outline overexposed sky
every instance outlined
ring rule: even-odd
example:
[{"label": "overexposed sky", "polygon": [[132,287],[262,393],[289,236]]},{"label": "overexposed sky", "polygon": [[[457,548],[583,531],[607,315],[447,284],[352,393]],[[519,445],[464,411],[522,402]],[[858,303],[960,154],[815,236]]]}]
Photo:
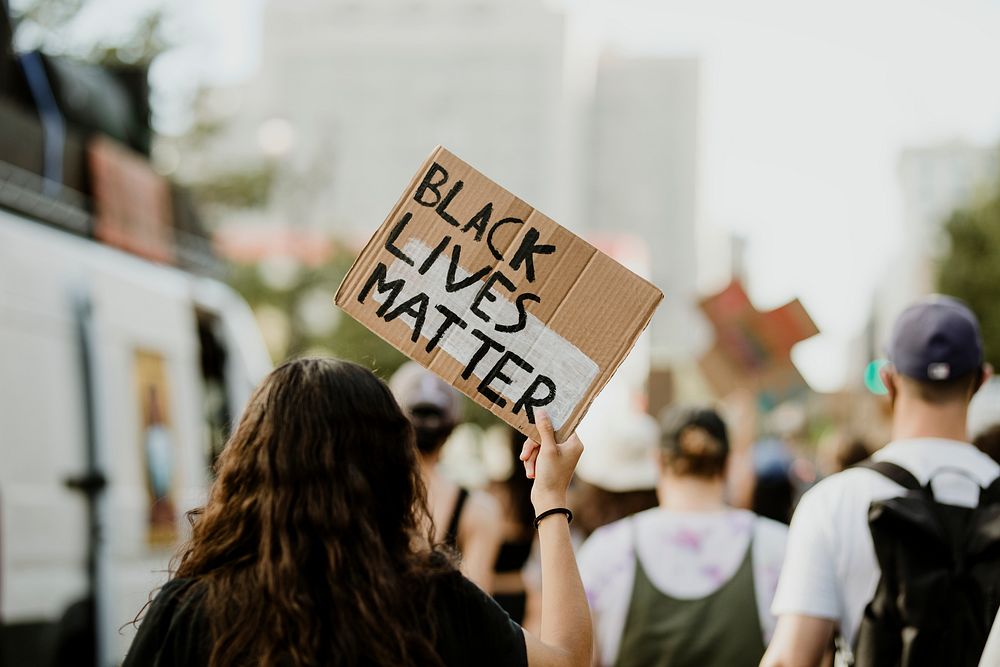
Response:
[{"label": "overexposed sky", "polygon": [[891,261],[903,230],[897,164],[901,149],[955,140],[987,145],[1000,139],[1000,87],[994,85],[1000,65],[1000,1],[841,0],[820,2],[797,0],[579,0],[571,3],[575,32],[629,54],[697,55],[702,61],[700,201],[700,226],[738,233],[748,240],[749,291],[759,307],[772,307],[799,295],[824,333],[794,350],[796,362],[815,389],[837,390],[857,369],[850,366],[847,345],[865,327],[875,286],[892,278]]},{"label": "overexposed sky", "polygon": [[[817,390],[837,389],[856,369],[849,366],[846,347],[866,323],[875,286],[891,278],[890,264],[903,230],[897,162],[901,149],[955,140],[987,145],[1000,140],[1000,0],[576,0],[547,0],[567,8],[570,24],[570,45],[601,45],[626,54],[699,56],[702,64],[701,96],[699,224],[706,239],[725,231],[746,237],[750,293],[759,307],[769,308],[799,295],[824,333],[795,349],[795,359],[806,378]],[[159,103],[162,130],[182,128],[185,104],[199,83],[230,83],[252,75],[260,57],[262,0],[91,0],[79,20],[81,33],[110,33],[149,7],[166,6],[170,31],[183,46],[159,59],[151,74],[157,89],[169,93]],[[702,284],[710,286],[719,266],[703,266]]]}]

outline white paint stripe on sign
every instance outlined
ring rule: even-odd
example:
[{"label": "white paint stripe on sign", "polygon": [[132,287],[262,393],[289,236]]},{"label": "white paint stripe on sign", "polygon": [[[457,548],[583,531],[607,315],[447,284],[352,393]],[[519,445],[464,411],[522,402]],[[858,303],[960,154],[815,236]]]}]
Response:
[{"label": "white paint stripe on sign", "polygon": [[[418,240],[410,239],[402,252],[414,260],[414,267],[397,258],[387,269],[387,280],[404,279],[405,285],[392,303],[399,304],[422,292],[431,298],[425,322],[421,330],[421,338],[429,340],[445,322],[445,317],[434,307],[440,304],[467,321],[467,329],[451,326],[438,345],[465,368],[483,342],[470,333],[475,327],[530,364],[534,370],[528,372],[511,363],[505,367],[510,383],[495,380],[489,386],[510,401],[509,405],[522,396],[537,375],[546,375],[556,386],[555,400],[546,406],[555,430],[561,428],[585,394],[599,371],[598,365],[578,348],[528,312],[525,327],[516,333],[497,332],[493,323],[511,324],[518,321],[518,311],[514,303],[503,296],[498,286],[490,292],[497,297],[495,301],[481,300],[477,307],[489,316],[489,322],[485,322],[470,309],[483,280],[454,292],[445,292],[450,260],[447,252],[441,254],[423,276],[417,270],[431,252],[431,248]],[[503,353],[491,348],[474,369],[473,375],[481,380],[495,365]],[[397,318],[412,329],[415,325],[414,318],[404,314]],[[373,291],[370,296],[381,304],[388,295]],[[459,268],[455,277],[456,281],[469,277],[469,273]]]}]

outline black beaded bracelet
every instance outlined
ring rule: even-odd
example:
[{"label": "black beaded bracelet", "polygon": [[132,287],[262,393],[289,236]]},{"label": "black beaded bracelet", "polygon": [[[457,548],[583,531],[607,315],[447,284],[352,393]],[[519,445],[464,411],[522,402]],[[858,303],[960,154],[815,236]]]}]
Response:
[{"label": "black beaded bracelet", "polygon": [[567,522],[572,524],[573,517],[573,513],[569,508],[557,507],[545,511],[535,517],[534,522],[535,529],[537,530],[541,521],[545,518],[554,514],[564,514],[567,518]]}]

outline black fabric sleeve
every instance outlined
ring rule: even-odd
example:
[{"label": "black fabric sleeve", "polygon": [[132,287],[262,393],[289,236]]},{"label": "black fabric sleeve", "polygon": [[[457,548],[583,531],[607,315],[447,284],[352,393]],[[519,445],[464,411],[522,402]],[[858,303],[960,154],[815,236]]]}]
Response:
[{"label": "black fabric sleeve", "polygon": [[193,580],[177,579],[169,582],[159,591],[141,622],[137,633],[121,667],[197,667],[207,665],[210,645],[210,631],[200,607],[201,593]]},{"label": "black fabric sleeve", "polygon": [[523,630],[496,601],[463,576],[456,574],[450,587],[454,596],[448,595],[441,600],[451,609],[442,609],[442,621],[452,624],[450,628],[443,628],[440,637],[441,656],[449,666],[460,665],[491,667],[527,667],[527,653]]}]

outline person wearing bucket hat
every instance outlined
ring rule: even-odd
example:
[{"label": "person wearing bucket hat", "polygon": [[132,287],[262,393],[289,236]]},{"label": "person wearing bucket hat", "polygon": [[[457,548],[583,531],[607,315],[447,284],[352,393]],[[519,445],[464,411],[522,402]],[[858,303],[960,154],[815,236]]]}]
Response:
[{"label": "person wearing bucket hat", "polygon": [[623,419],[603,424],[604,428],[589,434],[589,440],[595,444],[590,446],[578,465],[571,500],[575,517],[574,528],[585,538],[598,528],[630,515],[656,506],[657,500],[655,492],[657,477],[654,455],[659,437],[659,428],[654,418],[644,413],[632,413]]},{"label": "person wearing bucket hat", "polygon": [[[977,317],[958,299],[936,295],[923,298],[904,310],[895,323],[887,350],[889,359],[877,369],[881,387],[872,387],[887,396],[892,410],[892,440],[862,464],[828,477],[804,494],[792,519],[787,556],[773,607],[780,621],[762,665],[769,667],[820,665],[836,633],[838,652],[849,665],[976,665],[997,608],[996,594],[979,588],[978,574],[949,569],[970,561],[966,557],[938,559],[935,554],[961,554],[970,534],[995,554],[1000,548],[994,521],[979,510],[1000,513],[997,463],[967,441],[967,417],[970,400],[992,372],[985,362]],[[976,573],[1000,573],[1000,559],[976,561]],[[963,581],[964,586],[926,589],[934,581]]]},{"label": "person wearing bucket hat", "polygon": [[[665,416],[658,449],[645,457],[654,473],[659,506],[620,520],[596,530],[582,546],[578,559],[594,622],[598,665],[670,665],[674,667],[756,667],[775,623],[769,612],[772,591],[782,562],[787,528],[782,524],[727,505],[725,476],[729,458],[729,436],[723,419],[712,409],[677,407]],[[638,471],[621,477],[631,480],[640,477]],[[610,457],[603,466],[615,466]]]},{"label": "person wearing bucket hat", "polygon": [[501,544],[501,510],[497,501],[486,492],[469,490],[458,485],[440,472],[438,464],[443,446],[462,418],[461,396],[453,387],[414,361],[403,364],[390,379],[389,386],[398,403],[413,425],[431,516],[435,526],[435,539],[460,553],[462,573],[487,593],[492,592],[493,565]]}]

